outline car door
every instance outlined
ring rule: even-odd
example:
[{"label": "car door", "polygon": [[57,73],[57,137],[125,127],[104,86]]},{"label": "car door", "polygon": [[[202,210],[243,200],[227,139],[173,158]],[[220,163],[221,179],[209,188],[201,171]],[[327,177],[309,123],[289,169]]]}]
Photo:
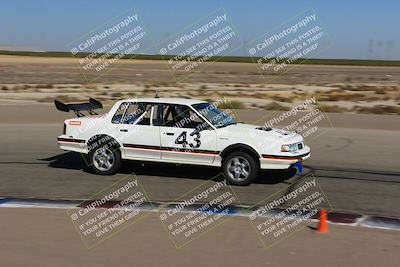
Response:
[{"label": "car door", "polygon": [[119,133],[120,139],[123,145],[122,149],[123,157],[133,159],[161,159],[160,142],[160,129],[157,116],[158,105],[153,103],[128,103],[122,115],[119,115],[120,119],[118,121],[117,126]]},{"label": "car door", "polygon": [[165,105],[163,105],[162,116],[162,124],[160,127],[162,155],[161,156],[163,160],[184,163],[211,164],[214,160],[217,153],[216,150],[216,131],[192,109],[188,106],[182,105]]}]

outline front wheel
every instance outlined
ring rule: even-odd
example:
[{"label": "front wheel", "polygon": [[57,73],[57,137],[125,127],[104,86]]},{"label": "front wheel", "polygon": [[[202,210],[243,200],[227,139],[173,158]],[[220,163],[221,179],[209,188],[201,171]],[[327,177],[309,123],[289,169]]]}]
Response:
[{"label": "front wheel", "polygon": [[89,152],[89,159],[92,168],[95,173],[103,175],[108,175],[115,174],[121,166],[121,157],[120,152],[118,148],[110,147],[99,147],[94,149]]},{"label": "front wheel", "polygon": [[225,158],[224,158],[222,166],[224,174],[226,178],[230,184],[239,185],[249,185],[253,181],[254,181],[257,175],[259,167],[256,161],[252,156],[245,152],[237,151],[239,152],[234,152],[230,154]]}]

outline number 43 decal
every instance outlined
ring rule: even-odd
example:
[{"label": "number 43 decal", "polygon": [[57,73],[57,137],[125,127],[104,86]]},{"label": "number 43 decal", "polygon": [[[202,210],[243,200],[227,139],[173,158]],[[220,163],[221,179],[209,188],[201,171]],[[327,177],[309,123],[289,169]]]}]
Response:
[{"label": "number 43 decal", "polygon": [[184,148],[188,145],[192,148],[196,148],[200,147],[201,143],[200,138],[201,136],[199,132],[195,131],[190,134],[190,136],[194,136],[194,143],[188,143],[187,140],[187,132],[185,131],[179,135],[175,141],[175,144],[181,144]]}]

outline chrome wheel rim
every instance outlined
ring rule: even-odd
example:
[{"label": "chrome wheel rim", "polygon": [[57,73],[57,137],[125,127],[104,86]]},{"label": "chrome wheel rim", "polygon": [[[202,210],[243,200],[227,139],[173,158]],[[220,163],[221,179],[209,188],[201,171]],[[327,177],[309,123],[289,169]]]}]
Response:
[{"label": "chrome wheel rim", "polygon": [[94,152],[93,157],[93,163],[98,170],[102,171],[106,171],[110,170],[113,166],[115,162],[115,158],[113,153],[110,149],[106,148],[99,148]]},{"label": "chrome wheel rim", "polygon": [[229,160],[227,166],[227,172],[230,178],[236,181],[242,181],[248,178],[250,174],[251,170],[250,164],[248,160],[245,158],[240,156],[236,156]]}]

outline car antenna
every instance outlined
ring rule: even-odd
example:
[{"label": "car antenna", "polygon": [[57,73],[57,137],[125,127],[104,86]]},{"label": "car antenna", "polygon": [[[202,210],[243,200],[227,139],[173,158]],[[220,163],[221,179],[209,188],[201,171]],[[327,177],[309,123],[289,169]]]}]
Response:
[{"label": "car antenna", "polygon": [[158,93],[159,92],[155,91],[155,98],[160,98]]}]

